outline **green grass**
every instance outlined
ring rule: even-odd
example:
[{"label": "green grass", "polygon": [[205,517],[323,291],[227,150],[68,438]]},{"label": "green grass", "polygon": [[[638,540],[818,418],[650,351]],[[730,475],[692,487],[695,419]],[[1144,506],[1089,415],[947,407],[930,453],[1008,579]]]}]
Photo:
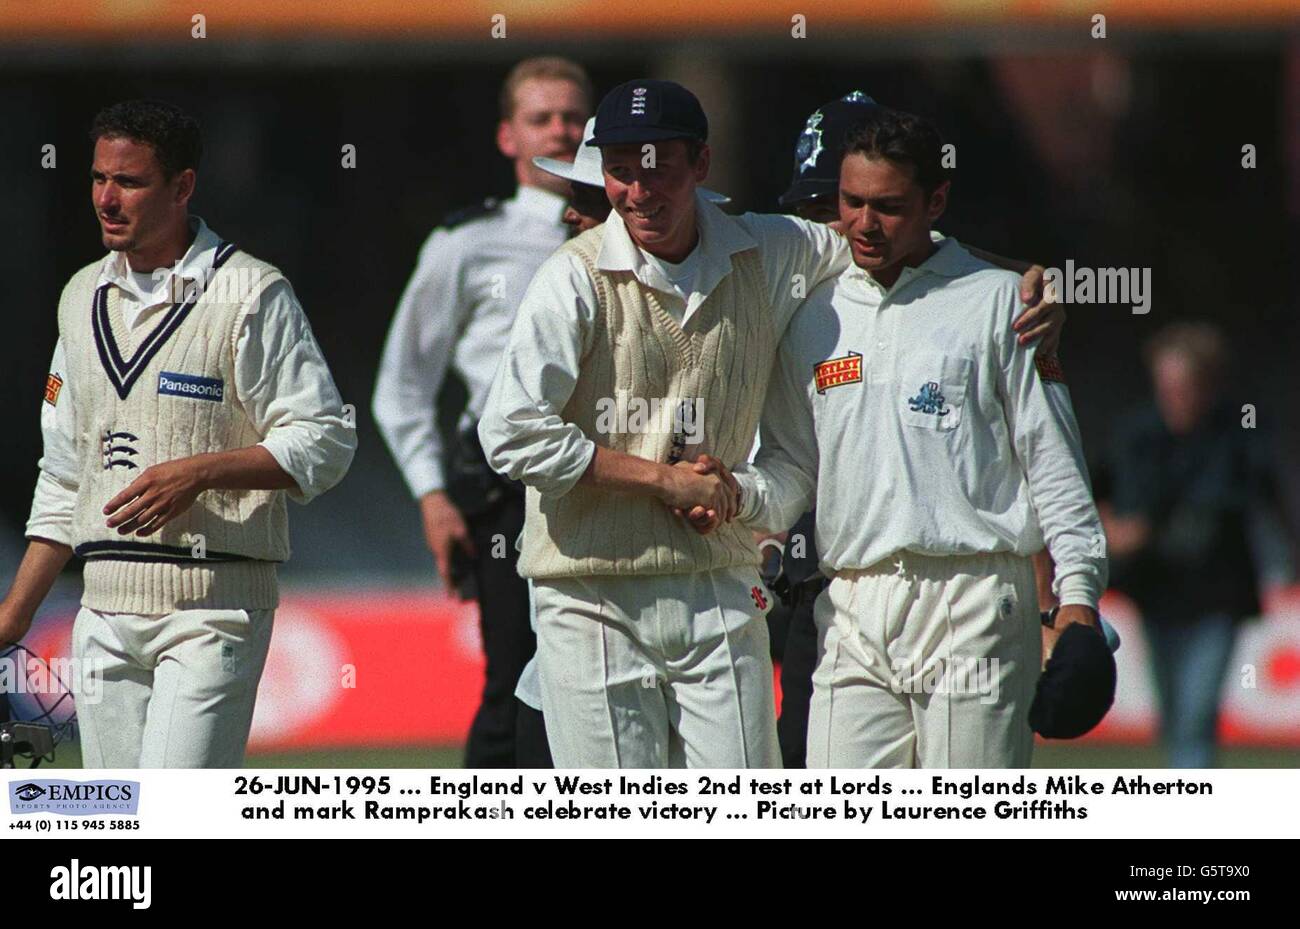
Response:
[{"label": "green grass", "polygon": [[[440,746],[332,749],[323,751],[262,753],[249,756],[245,766],[257,768],[412,768],[457,769],[462,766],[463,750],[460,746]],[[1166,765],[1162,751],[1157,746],[1122,746],[1085,744],[1038,744],[1034,756],[1034,768],[1161,768]],[[1233,748],[1222,751],[1221,766],[1231,768],[1300,768],[1300,751],[1257,748]],[[79,746],[70,745],[59,749],[54,764],[42,764],[42,768],[81,768]]]}]

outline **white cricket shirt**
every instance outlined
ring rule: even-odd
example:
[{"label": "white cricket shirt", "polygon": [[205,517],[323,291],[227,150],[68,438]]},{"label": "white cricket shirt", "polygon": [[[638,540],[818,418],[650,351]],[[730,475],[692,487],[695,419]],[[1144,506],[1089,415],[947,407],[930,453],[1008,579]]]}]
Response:
[{"label": "white cricket shirt", "polygon": [[855,266],[813,292],[787,329],[769,390],[761,427],[762,447],[753,464],[736,469],[744,493],[741,520],[772,532],[787,528],[816,500],[818,552],[828,572],[869,567],[902,550],[935,556],[1007,551],[1026,557],[1046,545],[1056,564],[1056,590],[1062,603],[1095,606],[1107,579],[1104,535],[1092,496],[1072,405],[1057,366],[1035,364],[1035,347],[1020,347],[1010,324],[1020,310],[1019,277],[973,257],[954,240],[945,240],[922,266],[907,269],[888,290]]}]

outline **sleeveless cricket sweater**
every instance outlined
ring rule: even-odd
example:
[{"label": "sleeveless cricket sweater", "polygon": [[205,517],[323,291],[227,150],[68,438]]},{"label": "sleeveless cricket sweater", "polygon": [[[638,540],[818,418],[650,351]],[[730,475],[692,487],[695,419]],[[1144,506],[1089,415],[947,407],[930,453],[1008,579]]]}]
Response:
[{"label": "sleeveless cricket sweater", "polygon": [[149,536],[122,535],[105,525],[104,505],[152,465],[203,453],[229,451],[254,445],[261,439],[235,394],[235,345],[245,318],[267,286],[282,278],[278,270],[223,242],[216,251],[213,271],[199,293],[188,292],[133,344],[120,310],[120,292],[114,284],[96,287],[101,261],[78,271],[64,290],[59,307],[59,326],[73,385],[79,479],[72,529],[75,553],[85,559],[83,605],[102,612],[161,614],[183,609],[273,609],[278,601],[275,564],[290,555],[284,491],[212,490],[201,493],[191,508]]},{"label": "sleeveless cricket sweater", "polygon": [[[662,463],[672,460],[674,428],[634,428],[634,417],[610,417],[611,408],[658,400],[669,413],[679,400],[695,403],[692,443],[677,451],[687,461],[707,452],[731,468],[745,460],[752,444],[778,340],[759,255],[755,249],[732,254],[732,269],[700,305],[685,331],[655,295],[629,271],[606,271],[595,266],[605,230],[601,225],[561,246],[584,262],[599,297],[593,337],[572,394],[561,416],[578,427],[598,445]],[[519,572],[529,578],[605,575],[655,575],[697,572],[760,563],[750,531],[734,521],[707,535],[700,535],[657,499],[577,485],[560,497],[544,497],[529,487]]]}]

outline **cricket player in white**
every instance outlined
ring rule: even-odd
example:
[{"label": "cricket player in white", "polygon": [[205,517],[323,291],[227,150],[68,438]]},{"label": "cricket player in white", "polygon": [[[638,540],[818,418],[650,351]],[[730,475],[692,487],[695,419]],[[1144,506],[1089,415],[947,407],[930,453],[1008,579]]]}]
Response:
[{"label": "cricket player in white", "polygon": [[[605,192],[602,162],[599,148],[585,144],[594,137],[595,121],[593,116],[585,125],[582,143],[573,161],[566,161],[540,156],[533,159],[535,166],[569,182],[571,186],[569,202],[562,220],[577,233],[593,229],[604,223],[610,212],[610,205]],[[540,711],[542,707],[541,688],[535,655],[525,667],[515,691],[516,697],[532,710]],[[718,205],[729,203],[730,198],[722,194],[700,187],[699,192],[704,199]],[[535,629],[535,610],[529,603]]]},{"label": "cricket player in white", "polygon": [[73,551],[86,560],[83,600],[73,630],[73,656],[83,673],[103,674],[102,700],[78,702],[83,758],[86,767],[238,767],[242,762],[278,599],[275,564],[289,557],[286,496],[305,503],[343,478],[355,451],[355,432],[293,290],[277,270],[219,239],[200,219],[188,215],[199,151],[198,123],[166,104],[132,102],[111,106],[96,118],[92,198],[109,255],[74,274],[59,304],[59,333],[41,415],[44,449],[28,528],[29,548],[0,610],[0,642],[18,641]]},{"label": "cricket player in white", "polygon": [[[681,437],[682,454],[711,450],[732,463],[743,459],[752,441],[779,334],[801,298],[790,281],[803,273],[812,285],[837,273],[848,263],[843,239],[824,227],[780,216],[727,216],[696,192],[708,169],[707,122],[696,98],[677,84],[645,80],[622,84],[601,102],[595,129],[614,211],[604,224],[574,239],[545,262],[521,303],[514,331],[480,423],[480,438],[492,465],[530,488],[519,571],[534,581],[542,701],[556,767],[770,767],[779,765],[765,615],[769,605],[757,572],[758,552],[748,532],[738,527],[702,538],[668,509],[703,503],[726,517],[735,513],[734,494],[720,479],[673,464],[675,429],[612,429],[595,421],[601,398],[698,400],[698,431]],[[656,146],[655,166],[643,163],[644,143]]]},{"label": "cricket player in white", "polygon": [[949,184],[940,165],[940,137],[928,122],[882,110],[848,140],[840,181],[840,209],[856,265],[812,292],[786,332],[763,417],[761,449],[752,467],[738,468],[742,522],[758,530],[786,527],[817,498],[817,547],[830,585],[816,604],[819,650],[808,736],[808,767],[1027,767],[1034,739],[1026,718],[1041,665],[1042,640],[1030,555],[1046,544],[1056,564],[1057,630],[1074,621],[1092,625],[1107,575],[1102,528],[1092,499],[1075,419],[1058,364],[1035,361],[1033,352],[1017,348],[1011,322],[1018,308],[1018,278],[974,257],[953,240],[933,244],[929,228],[945,209]]}]

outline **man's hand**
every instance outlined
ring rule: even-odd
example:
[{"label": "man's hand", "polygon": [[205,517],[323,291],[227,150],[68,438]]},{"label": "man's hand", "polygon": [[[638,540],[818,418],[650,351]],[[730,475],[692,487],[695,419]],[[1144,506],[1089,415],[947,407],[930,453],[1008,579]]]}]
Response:
[{"label": "man's hand", "polygon": [[1061,635],[1068,626],[1075,623],[1091,626],[1101,633],[1097,611],[1082,605],[1072,604],[1058,608],[1053,626],[1042,626],[1042,661],[1045,666]]},{"label": "man's hand", "polygon": [[1039,356],[1046,357],[1054,355],[1059,348],[1062,332],[1066,319],[1066,311],[1062,305],[1046,298],[1044,283],[1045,268],[1034,264],[1023,276],[1021,281],[1020,298],[1027,308],[1013,323],[1013,329],[1019,333],[1018,344],[1025,345],[1041,338],[1038,350]]},{"label": "man's hand", "polygon": [[105,524],[123,536],[133,532],[139,536],[149,536],[173,519],[187,511],[194,503],[199,494],[210,487],[204,456],[192,456],[151,466],[143,471],[133,482],[109,501],[102,511],[108,518]]},{"label": "man's hand", "polygon": [[[740,504],[740,487],[732,474],[720,460],[706,454],[701,454],[691,466],[697,474],[716,474],[729,486],[736,496],[736,510],[734,515],[738,515]],[[724,522],[729,520],[716,511],[697,504],[687,513],[678,510],[678,515],[684,515],[697,532],[704,535],[715,529]]]},{"label": "man's hand", "polygon": [[665,470],[665,479],[660,499],[680,516],[689,509],[698,515],[690,521],[701,534],[735,517],[738,510],[736,482],[723,466],[708,456],[701,456],[696,462],[679,462]]},{"label": "man's hand", "polygon": [[17,643],[26,635],[33,621],[33,614],[16,606],[6,600],[0,604],[0,648],[4,648]]},{"label": "man's hand", "polygon": [[439,575],[445,588],[450,592],[455,589],[452,572],[452,561],[453,547],[458,546],[472,558],[477,555],[467,524],[460,513],[443,491],[433,491],[420,498],[420,508],[426,543],[435,558]]},{"label": "man's hand", "polygon": [[274,457],[264,446],[256,445],[223,452],[205,453],[158,464],[145,469],[131,484],[110,500],[103,510],[108,528],[116,528],[121,536],[134,532],[141,537],[151,535],[167,523],[189,510],[199,494],[206,490],[270,490],[289,489],[296,486],[295,479],[281,468]]}]

